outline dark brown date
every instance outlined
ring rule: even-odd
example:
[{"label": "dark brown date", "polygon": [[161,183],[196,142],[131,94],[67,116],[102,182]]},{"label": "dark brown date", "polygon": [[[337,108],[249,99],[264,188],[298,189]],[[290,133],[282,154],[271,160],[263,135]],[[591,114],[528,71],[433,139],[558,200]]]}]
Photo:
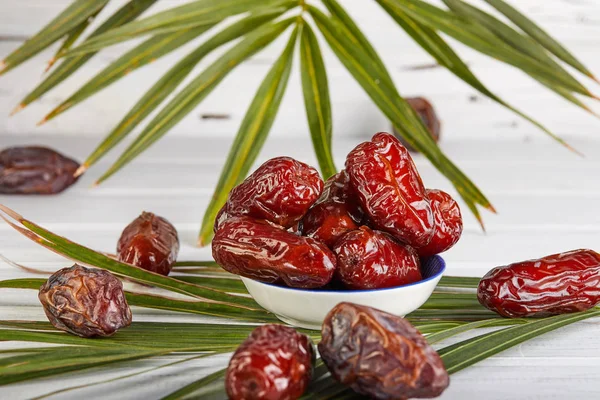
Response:
[{"label": "dark brown date", "polygon": [[[414,97],[405,99],[421,119],[423,123],[427,128],[435,142],[439,142],[441,131],[441,123],[431,103],[423,97]],[[400,136],[394,128],[394,132],[405,147],[411,152],[419,152],[414,148]]]},{"label": "dark brown date", "polygon": [[439,356],[422,335],[405,319],[369,307],[346,303],[340,303],[326,316],[322,329],[322,339],[318,346],[320,355],[334,378],[343,384],[350,386],[354,391],[371,398],[384,400],[391,399],[426,398],[439,396],[449,385],[449,377]]},{"label": "dark brown date", "polygon": [[445,191],[428,189],[426,193],[432,207],[435,223],[434,234],[430,243],[423,247],[417,249],[420,257],[429,257],[446,251],[456,244],[462,235],[463,227],[462,215],[458,203]]},{"label": "dark brown date", "polygon": [[294,400],[299,398],[305,391],[311,379],[315,354],[311,340],[306,335],[298,333],[292,328],[281,325],[270,324],[258,327],[251,334],[240,346],[232,357],[227,370],[225,384],[228,397],[232,400]]},{"label": "dark brown date", "polygon": [[324,243],[329,247],[332,248],[338,239],[347,232],[357,229],[364,216],[353,191],[350,184],[348,175],[344,169],[341,172],[333,176],[326,181],[323,191],[320,197],[310,209],[301,221],[302,231],[303,235],[311,237]]},{"label": "dark brown date", "polygon": [[422,247],[427,245],[431,240],[434,233],[434,222],[432,209],[420,177],[409,153],[396,138],[388,133],[376,133],[371,141],[360,144],[348,154],[346,161],[346,168],[352,185],[363,209],[370,218],[371,222],[375,228],[390,233],[398,239],[414,247]]},{"label": "dark brown date", "polygon": [[126,227],[121,236],[118,242],[117,249],[117,253],[119,261],[131,264],[139,267],[145,270],[157,273],[165,276],[169,274],[177,258],[179,250],[179,241],[177,232],[174,226],[165,219],[148,212],[144,212]]},{"label": "dark brown date", "polygon": [[232,217],[221,223],[212,242],[212,253],[216,262],[229,272],[260,281],[270,283],[278,283],[282,281],[288,286],[298,288],[317,288],[325,285],[332,279],[336,263],[334,254],[323,244],[311,238],[298,236],[285,230],[281,227],[268,222],[247,217]]},{"label": "dark brown date", "polygon": [[267,161],[230,192],[227,202],[214,223],[218,227],[227,218],[244,215],[259,219],[264,219],[287,228],[292,227],[307,211],[318,198],[323,188],[323,182],[318,173],[314,168],[288,157],[278,157]]},{"label": "dark brown date", "polygon": [[33,195],[43,195],[56,194],[61,192],[73,184],[78,179],[73,176],[79,166],[77,162],[62,155],[48,148],[30,146],[32,147],[12,147],[0,152],[0,194]]},{"label": "dark brown date", "polygon": [[105,270],[86,268],[76,264],[72,267],[61,269],[52,275],[39,291],[38,297],[51,324],[58,329],[83,337],[110,336],[118,330],[131,324],[132,314],[126,300],[121,281]]},{"label": "dark brown date", "polygon": [[337,259],[336,277],[347,287],[351,289],[375,289],[400,286],[422,280],[418,255],[414,249],[409,246],[398,243],[391,235],[362,226],[359,230],[352,231],[343,236],[336,244],[333,249]]},{"label": "dark brown date", "polygon": [[522,317],[539,317],[583,311],[592,308],[600,302],[600,254],[590,250],[577,250],[564,253],[551,255],[540,259],[526,261],[495,268],[486,274],[479,283],[478,290],[478,298],[480,303],[487,308],[505,317],[517,318]]}]

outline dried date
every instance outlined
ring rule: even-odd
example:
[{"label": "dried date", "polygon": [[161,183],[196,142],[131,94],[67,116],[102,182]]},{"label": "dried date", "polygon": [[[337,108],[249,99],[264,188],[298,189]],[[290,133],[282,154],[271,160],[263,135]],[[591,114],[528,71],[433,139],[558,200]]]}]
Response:
[{"label": "dried date", "polygon": [[124,294],[122,283],[110,273],[104,270],[86,268],[76,264],[72,267],[61,269],[52,275],[44,285],[40,288],[38,296],[48,318],[54,327],[82,337],[109,336],[113,334],[118,330],[131,324],[132,315]]},{"label": "dried date", "polygon": [[428,189],[426,193],[432,207],[435,223],[434,234],[430,243],[423,247],[416,249],[421,257],[429,257],[446,251],[456,244],[462,235],[463,225],[461,212],[457,202],[445,191]]},{"label": "dried date", "polygon": [[382,400],[433,397],[439,396],[449,385],[449,377],[439,356],[422,335],[405,319],[369,307],[346,303],[340,303],[327,315],[322,328],[322,339],[318,346],[321,357],[336,380],[351,387],[355,391],[368,397]]},{"label": "dried date", "polygon": [[259,219],[264,219],[287,228],[291,227],[298,222],[317,199],[323,188],[323,182],[318,173],[314,168],[288,157],[277,157],[269,160],[263,164],[253,173],[231,191],[224,207],[220,212],[215,222],[216,229],[227,218],[244,215]]},{"label": "dried date", "polygon": [[414,249],[409,246],[398,243],[393,237],[386,233],[372,230],[364,225],[358,230],[352,231],[343,236],[336,244],[333,250],[337,258],[337,264],[336,277],[349,289],[374,289],[394,287],[419,281],[422,279],[418,255]]},{"label": "dried date", "polygon": [[302,231],[303,235],[311,237],[324,243],[329,247],[332,248],[338,239],[347,232],[357,229],[360,223],[363,219],[364,215],[351,188],[348,175],[344,169],[341,172],[333,176],[326,181],[320,197],[310,209],[301,221]]},{"label": "dried date", "polygon": [[28,147],[12,147],[0,152],[0,194],[38,195],[58,194],[76,182],[74,175],[79,166],[77,162],[64,156],[49,148],[32,146]]},{"label": "dried date", "polygon": [[176,260],[180,246],[177,232],[174,226],[165,219],[148,212],[144,212],[125,228],[118,242],[117,249],[117,253],[119,261],[135,265],[143,269],[160,274],[165,276],[169,274]]},{"label": "dried date", "polygon": [[[441,131],[441,123],[431,103],[425,97],[413,97],[405,99],[421,119],[423,123],[428,129],[429,132],[436,143],[439,142]],[[394,128],[394,131],[401,142],[410,152],[419,152],[414,148],[400,136]]]},{"label": "dried date", "polygon": [[281,325],[271,324],[257,327],[232,356],[227,370],[225,383],[228,396],[231,400],[291,400],[298,399],[305,391],[311,379],[315,355],[312,343],[306,335],[299,333],[292,328]]},{"label": "dried date", "polygon": [[495,268],[486,274],[479,283],[478,290],[478,300],[485,307],[505,317],[539,317],[583,311],[592,308],[600,302],[600,254],[590,250],[577,250],[553,255],[539,259],[526,261]]},{"label": "dried date", "polygon": [[212,242],[212,253],[216,262],[229,272],[260,281],[270,283],[278,283],[282,281],[288,286],[298,288],[317,288],[325,285],[331,280],[335,270],[335,256],[325,245],[311,238],[298,236],[285,230],[281,227],[268,222],[247,217],[232,217],[221,223]]},{"label": "dried date", "polygon": [[396,138],[388,133],[376,133],[371,141],[360,144],[347,155],[346,166],[352,186],[357,194],[360,204],[375,228],[390,233],[398,239],[414,247],[422,247],[428,245],[434,233],[434,222],[432,209],[421,179],[409,153]]}]

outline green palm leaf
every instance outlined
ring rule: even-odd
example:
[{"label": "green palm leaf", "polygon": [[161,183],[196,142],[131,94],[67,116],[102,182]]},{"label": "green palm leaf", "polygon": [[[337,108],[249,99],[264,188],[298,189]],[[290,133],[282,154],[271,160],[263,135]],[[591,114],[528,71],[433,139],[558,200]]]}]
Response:
[{"label": "green palm leaf", "polygon": [[308,8],[320,30],[334,52],[340,60],[386,116],[393,122],[396,128],[408,142],[412,146],[424,154],[454,185],[469,207],[481,222],[476,205],[479,204],[493,211],[493,207],[480,191],[441,151],[430,135],[420,119],[409,105],[398,93],[394,87],[389,85],[379,66],[373,62],[370,56],[348,39],[344,32],[335,21],[328,18],[320,11],[312,6]]},{"label": "green palm leaf", "polygon": [[71,31],[67,34],[64,40],[58,50],[56,51],[54,56],[49,60],[46,68],[46,72],[51,69],[61,55],[72,47],[72,46],[83,33],[92,22],[95,18],[102,10],[101,8],[93,15],[81,23]]},{"label": "green palm leaf", "polygon": [[79,171],[79,175],[96,162],[123,139],[154,110],[159,106],[168,95],[172,93],[206,55],[228,42],[238,38],[266,23],[278,17],[296,3],[295,0],[292,4],[264,12],[257,12],[233,24],[209,39],[171,68],[134,106],[129,112],[88,158],[82,165]]},{"label": "green palm leaf", "polygon": [[[501,39],[523,53],[532,57],[554,69],[565,76],[570,74],[552,58],[546,52],[543,46],[531,38],[522,34],[493,16],[484,12],[461,0],[443,0],[448,7],[457,14],[489,30]],[[593,114],[595,113],[569,91],[546,80],[544,78],[533,76],[538,81],[564,98],[574,104]]]},{"label": "green palm leaf", "polygon": [[140,20],[131,22],[90,39],[66,53],[65,57],[84,54],[90,52],[99,50],[105,47],[143,35],[171,32],[206,25],[211,25],[228,17],[262,8],[275,7],[289,0],[197,0],[192,2],[160,12]]},{"label": "green palm leaf", "polygon": [[256,159],[273,124],[286,88],[292,65],[294,48],[299,28],[295,28],[283,52],[264,79],[247,111],[234,141],[210,203],[205,212],[199,238],[200,245],[208,243],[212,237],[214,221],[218,212],[225,202],[230,190],[244,178]]},{"label": "green palm leaf", "polygon": [[557,141],[569,149],[575,151],[569,144],[535,120],[516,109],[508,104],[489,90],[471,71],[468,67],[447,43],[432,29],[418,22],[399,9],[390,7],[385,0],[377,0],[378,2],[402,28],[408,34],[425,50],[436,59],[439,64],[445,67],[455,75],[481,93],[505,107],[528,121],[543,131]]},{"label": "green palm leaf", "polygon": [[173,51],[196,38],[214,25],[203,25],[203,26],[187,29],[182,29],[175,32],[158,35],[154,36],[137,46],[114,61],[101,71],[95,76],[48,114],[44,118],[39,124],[43,124],[61,114],[115,82],[131,72]]},{"label": "green palm leaf", "polygon": [[589,77],[596,80],[597,79],[588,69],[557,41],[536,24],[524,15],[507,3],[502,0],[484,0],[489,4],[495,8],[525,32],[557,57]]},{"label": "green palm leaf", "polygon": [[332,124],[331,107],[329,95],[329,88],[326,71],[317,39],[314,33],[308,24],[304,24],[302,33],[300,46],[302,83],[305,105],[313,144],[323,178],[326,179],[333,175],[337,172],[332,153]]},{"label": "green palm leaf", "polygon": [[439,352],[449,373],[453,373],[461,370],[475,363],[532,338],[570,324],[590,318],[600,316],[600,310],[594,309],[584,312],[561,315],[542,319],[522,325],[507,328],[470,339],[442,349]]},{"label": "green palm leaf", "polygon": [[522,53],[509,45],[487,30],[469,21],[450,12],[419,0],[379,0],[392,9],[399,9],[430,28],[442,31],[455,39],[476,50],[514,66],[534,77],[540,77],[564,88],[589,97],[594,97],[589,90],[568,73],[564,75],[564,70],[554,68]]},{"label": "green palm leaf", "polygon": [[296,18],[290,18],[279,22],[262,26],[248,35],[239,43],[222,56],[197,77],[175,96],[147,126],[132,144],[98,181],[99,183],[105,180],[116,172],[159,139],[171,128],[177,124],[182,118],[190,112],[238,65],[249,57],[262,49],[274,40],[294,22]]},{"label": "green palm leaf", "polygon": [[[12,114],[14,114],[42,96],[75,72],[91,58],[95,55],[95,51],[84,55],[65,59],[60,64],[50,75],[22,100],[20,104],[13,110]],[[109,18],[94,31],[90,34],[90,38],[101,34],[135,19],[158,0],[131,0]]]},{"label": "green palm leaf", "polygon": [[17,66],[32,57],[75,29],[82,23],[102,9],[109,0],[76,0],[66,9],[35,35],[14,51],[2,61],[0,61],[0,75]]},{"label": "green palm leaf", "polygon": [[324,5],[326,6],[332,17],[332,18],[338,22],[340,27],[344,30],[349,39],[361,47],[368,54],[369,54],[375,64],[381,66],[381,72],[382,74],[390,84],[393,84],[393,80],[385,67],[383,62],[379,55],[369,41],[364,35],[356,24],[340,4],[335,0],[323,0]]}]

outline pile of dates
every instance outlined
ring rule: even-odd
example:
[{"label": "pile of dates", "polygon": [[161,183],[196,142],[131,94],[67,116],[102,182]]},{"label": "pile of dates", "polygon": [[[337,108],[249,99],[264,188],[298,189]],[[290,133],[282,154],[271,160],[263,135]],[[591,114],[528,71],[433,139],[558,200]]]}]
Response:
[{"label": "pile of dates", "polygon": [[269,160],[231,191],[226,202],[216,218],[212,251],[215,261],[229,272],[263,282],[309,289],[338,286],[348,289],[375,289],[399,286],[421,280],[420,260],[448,250],[459,240],[462,232],[462,218],[458,204],[450,195],[440,190],[426,189],[408,151],[395,136],[387,133],[377,133],[371,140],[360,144],[348,154],[344,169],[324,182],[314,168],[288,157],[280,157]]},{"label": "pile of dates", "polygon": [[[40,289],[38,297],[50,322],[58,329],[83,337],[110,336],[120,329],[130,325],[132,318],[131,311],[127,303],[121,281],[106,270],[87,268],[76,264],[72,267],[62,269],[54,273]],[[149,212],[144,212],[125,228],[117,244],[117,258],[122,262],[131,264],[147,271],[163,275],[169,274],[176,260],[179,249],[179,239],[175,227],[165,219]]]},{"label": "pile of dates", "polygon": [[[348,303],[339,303],[327,316],[322,327],[322,339],[318,346],[321,357],[334,379],[358,393],[373,399],[429,398],[438,396],[449,386],[449,376],[439,356],[422,335],[405,319],[369,307]],[[229,398],[233,400],[255,400],[270,399],[293,400],[301,397],[311,381],[315,355],[315,350],[309,338],[293,329],[282,325],[265,325],[255,329],[247,339],[232,356],[226,373],[225,386]]]}]

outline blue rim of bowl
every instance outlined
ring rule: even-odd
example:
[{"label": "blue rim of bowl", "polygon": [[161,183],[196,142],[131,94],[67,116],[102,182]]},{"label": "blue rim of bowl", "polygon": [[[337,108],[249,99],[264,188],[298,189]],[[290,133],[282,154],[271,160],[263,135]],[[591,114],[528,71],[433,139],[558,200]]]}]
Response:
[{"label": "blue rim of bowl", "polygon": [[446,262],[441,256],[437,255],[428,258],[431,259],[435,259],[441,264],[441,268],[436,274],[432,275],[425,279],[408,284],[388,288],[378,289],[354,290],[337,290],[315,289],[305,289],[288,287],[262,282],[246,277],[240,277],[244,280],[249,280],[258,283],[262,285],[269,286],[274,288],[288,291],[309,292],[313,293],[334,294],[345,293],[343,294],[362,293],[370,293],[381,292],[400,289],[419,285],[441,277],[446,269]]}]

